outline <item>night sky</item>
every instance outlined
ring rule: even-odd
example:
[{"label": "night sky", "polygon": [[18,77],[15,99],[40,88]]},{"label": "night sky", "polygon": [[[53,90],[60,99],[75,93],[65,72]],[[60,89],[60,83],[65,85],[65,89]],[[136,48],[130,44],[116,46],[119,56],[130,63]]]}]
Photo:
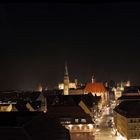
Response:
[{"label": "night sky", "polygon": [[65,3],[41,3],[21,3],[7,4],[1,3],[0,6],[0,77],[0,90],[22,89],[27,90],[33,90],[40,83],[46,86],[51,87],[64,80],[63,79],[65,61],[67,61],[70,79],[70,81],[74,81],[75,78],[82,82],[91,81],[92,74],[94,73],[96,80],[101,82],[103,81],[110,80],[119,81],[128,80],[132,81],[132,84],[140,85],[140,53],[139,49],[140,45],[140,3],[99,3],[95,4]]}]

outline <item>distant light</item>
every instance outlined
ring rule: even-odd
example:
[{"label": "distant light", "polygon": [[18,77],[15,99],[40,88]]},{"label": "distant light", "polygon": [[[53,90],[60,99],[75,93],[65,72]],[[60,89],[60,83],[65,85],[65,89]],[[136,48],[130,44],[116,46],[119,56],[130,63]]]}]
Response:
[{"label": "distant light", "polygon": [[42,92],[43,88],[41,84],[39,84],[36,91],[41,92]]},{"label": "distant light", "polygon": [[67,126],[71,129],[72,127],[71,123],[70,125]]},{"label": "distant light", "polygon": [[46,109],[42,112],[46,113],[47,111],[47,109]]},{"label": "distant light", "polygon": [[88,124],[88,125],[91,131],[92,128],[93,130],[93,125],[92,124]]},{"label": "distant light", "polygon": [[118,135],[121,140],[127,140],[127,139],[118,132]]},{"label": "distant light", "polygon": [[82,124],[77,125],[80,127],[81,130]]},{"label": "distant light", "polygon": [[100,130],[101,129],[96,129],[96,132],[99,132]]}]

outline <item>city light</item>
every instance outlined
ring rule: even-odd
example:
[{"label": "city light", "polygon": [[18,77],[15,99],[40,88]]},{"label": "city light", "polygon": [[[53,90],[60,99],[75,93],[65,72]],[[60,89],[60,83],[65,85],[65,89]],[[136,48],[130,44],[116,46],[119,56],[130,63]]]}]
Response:
[{"label": "city light", "polygon": [[92,130],[93,129],[93,125],[92,124],[88,124],[89,129]]},{"label": "city light", "polygon": [[69,129],[71,130],[71,129],[73,125],[69,124],[71,125],[68,125]]},{"label": "city light", "polygon": [[80,129],[81,129],[83,125],[81,124],[78,125]]},{"label": "city light", "polygon": [[118,135],[118,138],[119,136],[120,140],[128,140],[118,132],[117,131]]}]

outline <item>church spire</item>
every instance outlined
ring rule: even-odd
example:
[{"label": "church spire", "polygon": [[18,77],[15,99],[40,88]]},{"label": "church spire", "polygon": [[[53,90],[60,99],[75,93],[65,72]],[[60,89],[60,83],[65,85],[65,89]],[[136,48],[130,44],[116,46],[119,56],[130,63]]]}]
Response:
[{"label": "church spire", "polygon": [[65,62],[65,71],[64,75],[67,76],[68,76],[68,73],[67,62]]},{"label": "church spire", "polygon": [[65,67],[64,78],[64,95],[68,95],[69,93],[69,77],[68,72],[67,63],[65,63]]}]

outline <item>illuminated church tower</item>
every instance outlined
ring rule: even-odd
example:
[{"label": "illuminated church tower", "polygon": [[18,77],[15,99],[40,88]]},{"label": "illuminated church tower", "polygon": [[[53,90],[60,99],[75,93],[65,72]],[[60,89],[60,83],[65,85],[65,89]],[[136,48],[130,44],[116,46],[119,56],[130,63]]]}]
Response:
[{"label": "illuminated church tower", "polygon": [[69,93],[69,78],[67,65],[65,62],[65,66],[64,79],[64,95],[68,95]]}]

